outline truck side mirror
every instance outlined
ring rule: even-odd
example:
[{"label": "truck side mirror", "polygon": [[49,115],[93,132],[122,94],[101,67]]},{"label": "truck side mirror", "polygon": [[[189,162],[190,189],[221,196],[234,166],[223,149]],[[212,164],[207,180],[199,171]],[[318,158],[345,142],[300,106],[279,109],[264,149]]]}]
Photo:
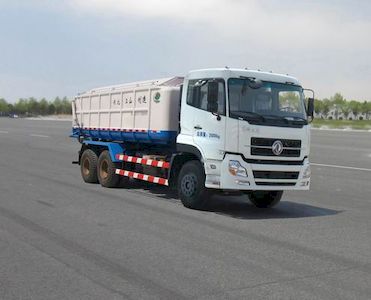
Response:
[{"label": "truck side mirror", "polygon": [[314,98],[308,98],[307,109],[307,116],[311,118],[312,121],[314,117]]},{"label": "truck side mirror", "polygon": [[219,88],[219,84],[217,81],[213,80],[212,80],[208,82],[207,105],[207,110],[213,113],[217,113],[218,111],[218,100]]}]

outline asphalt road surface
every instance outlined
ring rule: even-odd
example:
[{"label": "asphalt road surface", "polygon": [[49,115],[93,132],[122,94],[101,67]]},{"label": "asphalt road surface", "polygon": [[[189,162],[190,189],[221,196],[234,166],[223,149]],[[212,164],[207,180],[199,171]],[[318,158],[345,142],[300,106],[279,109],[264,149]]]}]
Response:
[{"label": "asphalt road surface", "polygon": [[282,202],[274,209],[262,210],[255,208],[243,197],[215,197],[210,200],[206,211],[197,211],[184,208],[174,195],[159,187],[151,189],[145,184],[133,184],[127,189],[106,189],[98,185],[83,183],[78,166],[70,164],[75,158],[80,144],[68,137],[70,129],[70,122],[35,121],[1,118],[0,123],[0,299],[238,299],[371,299],[371,133],[324,131],[312,131],[312,184],[310,192],[287,192]]}]

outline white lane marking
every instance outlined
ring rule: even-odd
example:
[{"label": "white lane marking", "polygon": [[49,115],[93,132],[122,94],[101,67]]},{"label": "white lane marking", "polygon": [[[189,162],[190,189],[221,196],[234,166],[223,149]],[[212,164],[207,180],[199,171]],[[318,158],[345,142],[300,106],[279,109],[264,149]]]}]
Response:
[{"label": "white lane marking", "polygon": [[335,165],[321,164],[315,163],[311,163],[311,165],[316,166],[328,167],[333,168],[347,169],[351,170],[355,170],[362,171],[371,172],[371,169],[363,168],[352,167],[346,166]]},{"label": "white lane marking", "polygon": [[10,132],[6,131],[1,131],[0,129],[0,133],[8,134]]},{"label": "white lane marking", "polygon": [[30,134],[31,137],[36,137],[49,138],[49,136],[45,135],[34,134]]}]

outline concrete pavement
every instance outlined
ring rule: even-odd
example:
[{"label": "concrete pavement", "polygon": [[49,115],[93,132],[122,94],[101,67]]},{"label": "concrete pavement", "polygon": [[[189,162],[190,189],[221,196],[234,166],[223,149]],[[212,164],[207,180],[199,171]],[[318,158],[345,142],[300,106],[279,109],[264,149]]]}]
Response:
[{"label": "concrete pavement", "polygon": [[369,299],[371,294],[371,236],[371,171],[322,166],[329,165],[371,169],[371,133],[313,131],[311,161],[318,164],[313,166],[311,192],[286,192],[283,200],[276,208],[269,210],[257,210],[242,197],[212,197],[205,212],[186,209],[167,189],[134,183],[127,189],[105,189],[100,186],[83,183],[77,166],[70,164],[76,157],[80,144],[69,138],[70,122],[62,122],[0,119],[0,299],[179,299],[186,298],[213,299]]}]

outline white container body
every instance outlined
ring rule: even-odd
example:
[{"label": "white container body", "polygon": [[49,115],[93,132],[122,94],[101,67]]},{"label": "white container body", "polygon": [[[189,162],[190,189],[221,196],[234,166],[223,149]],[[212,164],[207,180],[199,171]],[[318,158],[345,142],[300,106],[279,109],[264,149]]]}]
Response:
[{"label": "white container body", "polygon": [[178,131],[179,125],[180,91],[180,86],[183,82],[182,76],[162,79],[130,83],[126,84],[94,89],[79,95],[73,100],[73,127],[92,130],[122,130],[145,131]]}]

